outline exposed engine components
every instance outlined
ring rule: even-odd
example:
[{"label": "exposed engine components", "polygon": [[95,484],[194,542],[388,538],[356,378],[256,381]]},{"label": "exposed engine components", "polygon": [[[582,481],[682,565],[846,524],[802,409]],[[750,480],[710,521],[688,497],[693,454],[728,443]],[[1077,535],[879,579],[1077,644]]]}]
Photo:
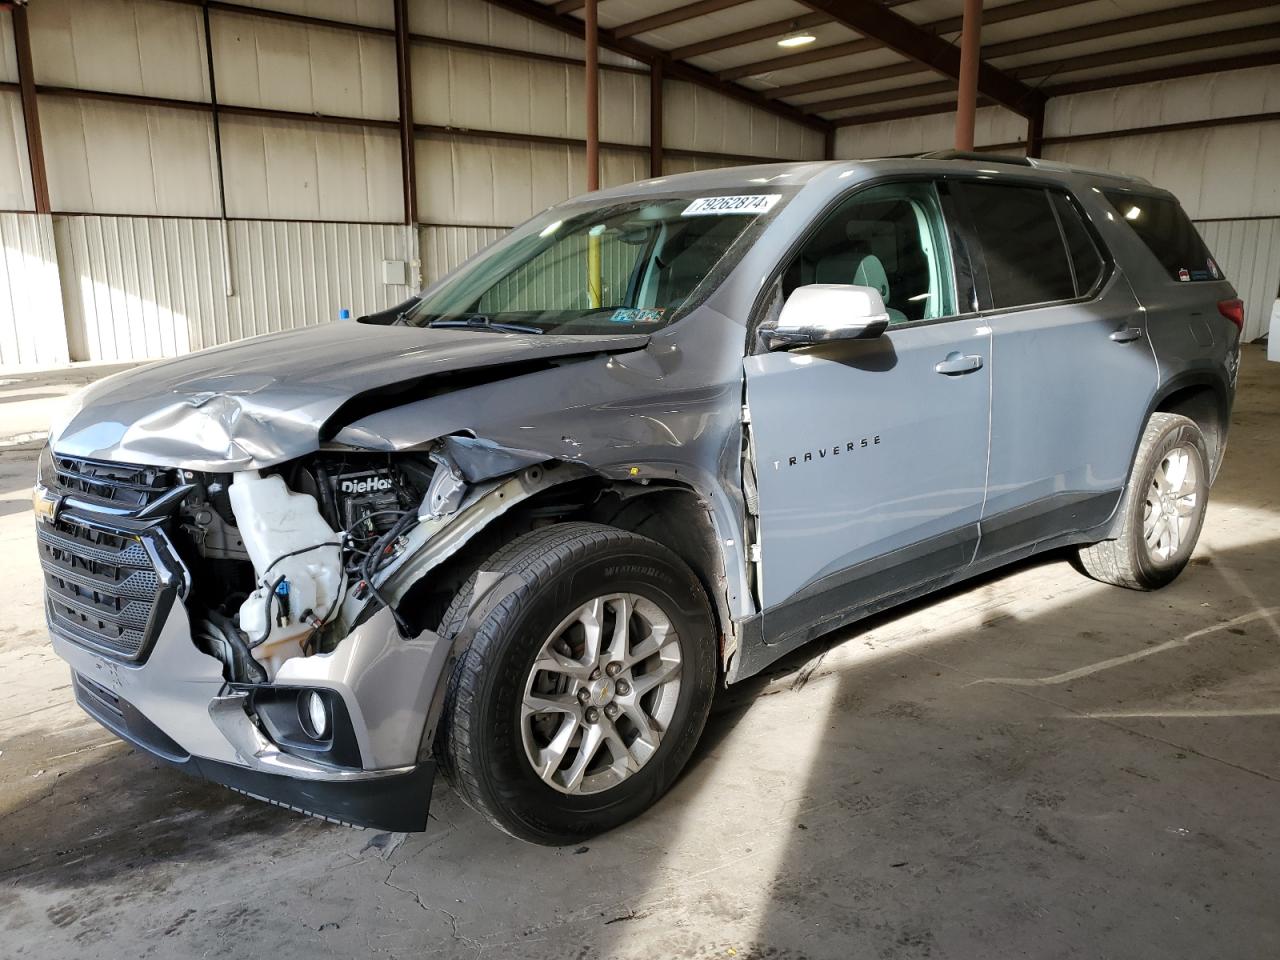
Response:
[{"label": "exposed engine components", "polygon": [[280,663],[303,652],[303,642],[330,618],[337,609],[344,589],[343,536],[326,522],[314,497],[292,492],[279,475],[264,476],[252,470],[237,474],[230,488],[230,497],[240,536],[253,563],[258,586],[239,607],[239,629],[246,634],[254,656],[273,676]]}]

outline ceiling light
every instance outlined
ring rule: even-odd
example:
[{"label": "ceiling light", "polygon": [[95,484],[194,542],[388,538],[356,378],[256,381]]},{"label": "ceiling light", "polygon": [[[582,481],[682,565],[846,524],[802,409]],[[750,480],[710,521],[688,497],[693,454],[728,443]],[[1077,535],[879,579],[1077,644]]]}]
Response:
[{"label": "ceiling light", "polygon": [[1131,206],[1125,214],[1127,220],[1134,221],[1140,218],[1142,213],[1141,209],[1135,206]]},{"label": "ceiling light", "polygon": [[786,48],[791,48],[803,46],[813,42],[817,39],[814,35],[806,32],[799,32],[787,36],[777,41],[778,46]]}]

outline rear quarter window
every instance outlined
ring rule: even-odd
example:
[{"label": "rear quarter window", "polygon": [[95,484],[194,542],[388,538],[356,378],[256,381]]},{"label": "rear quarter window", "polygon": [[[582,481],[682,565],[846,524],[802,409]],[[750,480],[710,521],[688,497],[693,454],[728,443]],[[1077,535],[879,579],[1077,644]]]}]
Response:
[{"label": "rear quarter window", "polygon": [[1186,282],[1218,281],[1223,279],[1221,271],[1192,223],[1175,199],[1115,190],[1104,190],[1104,195],[1117,212],[1156,257],[1171,279]]}]

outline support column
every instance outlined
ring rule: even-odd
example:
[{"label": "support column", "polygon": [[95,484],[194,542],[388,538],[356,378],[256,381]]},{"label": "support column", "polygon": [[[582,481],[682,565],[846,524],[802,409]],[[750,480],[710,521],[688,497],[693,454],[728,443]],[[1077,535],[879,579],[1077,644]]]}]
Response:
[{"label": "support column", "polygon": [[655,59],[650,66],[650,167],[649,174],[652,179],[663,176],[664,154],[664,104],[663,100],[664,88],[664,70],[662,60]]},{"label": "support column", "polygon": [[1028,118],[1028,129],[1026,145],[1026,156],[1030,158],[1041,158],[1043,150],[1043,139],[1045,112],[1045,105],[1042,101],[1035,109]]},{"label": "support column", "polygon": [[955,147],[958,151],[972,151],[974,147],[974,135],[977,99],[977,85],[980,62],[981,42],[982,0],[965,0],[961,41],[961,57],[956,116]]},{"label": "support column", "polygon": [[824,159],[829,161],[836,159],[835,152],[836,144],[837,129],[834,124],[826,129],[824,133]]},{"label": "support column", "polygon": [[416,162],[416,147],[412,99],[411,42],[409,35],[407,0],[394,0],[394,18],[402,174],[403,212],[405,224],[412,225],[417,223]]},{"label": "support column", "polygon": [[20,93],[35,209],[36,213],[48,215],[51,211],[47,175],[39,120],[35,78],[33,71],[26,5],[18,5],[11,8],[16,50]]},{"label": "support column", "polygon": [[598,191],[600,184],[599,137],[599,61],[597,0],[586,0],[584,8],[585,32],[585,75],[587,191]]}]

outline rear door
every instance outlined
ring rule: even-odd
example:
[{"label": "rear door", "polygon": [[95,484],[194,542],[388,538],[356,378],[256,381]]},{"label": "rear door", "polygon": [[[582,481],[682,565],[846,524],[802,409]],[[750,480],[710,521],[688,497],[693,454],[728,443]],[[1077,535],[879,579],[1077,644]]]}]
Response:
[{"label": "rear door", "polygon": [[[759,497],[760,579],[765,635],[772,642],[837,620],[877,599],[950,574],[973,560],[985,483],[991,379],[989,334],[984,320],[960,315],[950,239],[937,189],[928,182],[879,185],[854,194],[821,223],[784,271],[777,299],[807,283],[840,283],[878,286],[892,317],[888,332],[876,340],[838,342],[781,352],[760,352],[744,361]],[[959,301],[971,306],[972,290]]]},{"label": "rear door", "polygon": [[970,229],[980,296],[992,333],[991,455],[979,561],[1019,551],[1059,535],[1089,529],[1109,519],[1118,503],[1158,377],[1144,316],[1127,281],[1107,255],[1081,206],[1067,191],[1042,185],[970,181],[951,184]]}]

